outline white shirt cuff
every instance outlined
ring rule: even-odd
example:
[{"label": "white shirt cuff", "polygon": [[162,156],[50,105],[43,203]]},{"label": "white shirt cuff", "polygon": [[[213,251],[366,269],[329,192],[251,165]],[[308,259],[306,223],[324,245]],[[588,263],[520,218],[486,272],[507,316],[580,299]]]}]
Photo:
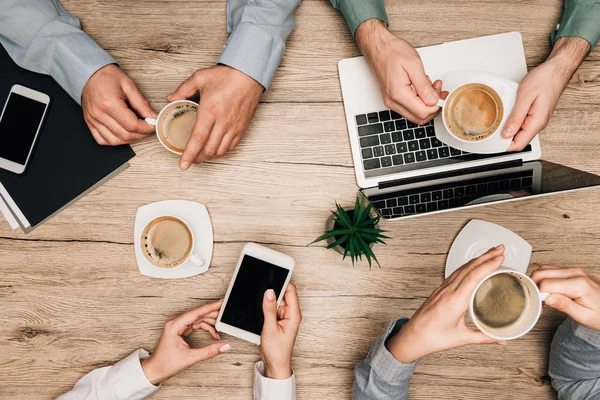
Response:
[{"label": "white shirt cuff", "polygon": [[290,378],[281,380],[271,379],[264,376],[264,365],[262,361],[258,361],[255,365],[254,372],[254,400],[296,400],[296,391],[295,376],[293,372]]},{"label": "white shirt cuff", "polygon": [[114,391],[118,396],[119,399],[142,399],[148,396],[157,390],[160,386],[153,385],[147,378],[144,373],[141,365],[141,361],[149,357],[149,353],[143,349],[138,349],[127,357],[120,361],[111,368],[109,372],[108,382],[113,386]]}]

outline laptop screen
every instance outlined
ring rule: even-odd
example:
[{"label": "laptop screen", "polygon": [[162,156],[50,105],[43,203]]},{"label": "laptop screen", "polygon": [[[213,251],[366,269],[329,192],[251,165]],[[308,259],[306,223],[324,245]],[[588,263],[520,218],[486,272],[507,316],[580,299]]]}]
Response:
[{"label": "laptop screen", "polygon": [[451,176],[433,176],[418,182],[402,183],[384,188],[363,189],[363,193],[373,204],[376,211],[385,219],[402,218],[449,210],[519,199],[600,186],[600,176],[546,161],[534,161],[523,163],[508,163],[502,166],[492,166],[464,172],[455,171]]}]

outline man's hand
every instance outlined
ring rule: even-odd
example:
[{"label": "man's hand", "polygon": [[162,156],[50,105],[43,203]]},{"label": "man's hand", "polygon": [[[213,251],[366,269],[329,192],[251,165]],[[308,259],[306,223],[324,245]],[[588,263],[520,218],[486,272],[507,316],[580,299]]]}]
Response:
[{"label": "man's hand", "polygon": [[[154,127],[146,123],[143,118],[156,118],[157,114],[152,109],[131,78],[116,65],[111,64],[101,68],[92,75],[87,82],[82,92],[82,106],[85,120],[94,138],[98,144],[115,146],[127,143],[146,137],[154,131]],[[143,119],[139,119],[129,107],[130,105]]]},{"label": "man's hand", "polygon": [[442,84],[439,80],[433,83],[425,73],[423,65],[418,53],[409,43],[402,39],[395,37],[387,28],[383,22],[377,19],[364,21],[358,28],[355,35],[358,46],[370,65],[380,86],[385,105],[411,121],[421,125],[432,119],[441,110],[436,104],[440,98]]},{"label": "man's hand", "polygon": [[179,373],[197,363],[214,357],[219,354],[230,350],[230,346],[222,342],[216,342],[202,348],[194,349],[185,341],[185,337],[189,336],[194,330],[201,329],[209,333],[216,340],[221,340],[214,327],[222,301],[202,306],[170,319],[166,323],[158,344],[152,356],[142,362],[142,367],[145,375],[152,384],[158,384]]},{"label": "man's hand", "polygon": [[469,307],[469,303],[473,292],[480,281],[501,266],[504,260],[504,246],[498,246],[478,258],[474,259],[457,270],[443,283],[417,311],[396,335],[388,339],[386,346],[396,359],[405,364],[409,364],[429,354],[469,344],[496,343],[505,345],[507,341],[500,341],[490,338],[480,331],[469,328],[466,324],[464,317]]},{"label": "man's hand", "polygon": [[545,301],[546,305],[563,312],[580,324],[596,331],[600,331],[600,283],[588,275],[586,271],[580,268],[575,268],[565,269],[553,266],[542,266],[538,270],[534,271],[531,277],[538,286],[541,292],[551,293]]},{"label": "man's hand", "polygon": [[296,287],[291,283],[289,283],[279,308],[277,308],[275,293],[272,289],[266,291],[263,298],[263,303],[264,323],[261,335],[261,357],[265,367],[265,377],[273,379],[288,379],[292,374],[291,363],[293,348],[302,318],[298,298]]},{"label": "man's hand", "polygon": [[217,156],[223,156],[226,152],[234,149],[241,139],[249,125],[260,99],[263,89],[262,85],[247,75],[231,67],[221,65],[196,71],[193,75],[180,85],[176,92],[166,97],[169,102],[189,98],[199,91],[201,92],[197,118],[191,137],[180,160],[180,169],[187,170],[192,162],[200,163]]},{"label": "man's hand", "polygon": [[590,45],[586,40],[576,37],[560,38],[556,43],[550,55],[546,61],[530,71],[520,84],[518,90],[516,103],[513,110],[504,127],[502,133],[503,137],[514,139],[507,151],[519,151],[524,149],[538,133],[546,127],[553,114],[559,99],[570,79],[589,51]]}]

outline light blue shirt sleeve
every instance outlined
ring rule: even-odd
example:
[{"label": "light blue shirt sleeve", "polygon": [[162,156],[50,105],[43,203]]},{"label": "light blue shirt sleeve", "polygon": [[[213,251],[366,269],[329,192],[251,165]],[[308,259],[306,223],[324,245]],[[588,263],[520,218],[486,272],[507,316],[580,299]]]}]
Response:
[{"label": "light blue shirt sleeve", "polygon": [[228,0],[227,21],[228,31],[230,35],[226,46],[218,62],[236,69],[251,77],[258,82],[267,90],[283,56],[286,41],[294,26],[294,12],[302,0]]},{"label": "light blue shirt sleeve", "polygon": [[81,29],[79,20],[67,12],[57,0],[2,0],[0,11],[0,42],[14,61],[23,68],[36,72],[51,75],[58,83],[76,102],[80,103],[82,90],[89,79],[100,67],[117,62],[87,35]]},{"label": "light blue shirt sleeve", "polygon": [[372,346],[367,357],[356,365],[355,370],[355,380],[352,393],[352,400],[404,400],[408,399],[409,387],[410,379],[418,364],[418,360],[411,364],[404,364],[395,359],[385,346],[386,340],[391,336],[397,333],[408,320],[405,318],[390,322],[385,330],[378,338]]},{"label": "light blue shirt sleeve", "polygon": [[559,399],[600,399],[600,332],[582,326],[570,318],[567,318],[556,331],[551,347],[549,365],[549,373],[552,385],[557,392]]}]

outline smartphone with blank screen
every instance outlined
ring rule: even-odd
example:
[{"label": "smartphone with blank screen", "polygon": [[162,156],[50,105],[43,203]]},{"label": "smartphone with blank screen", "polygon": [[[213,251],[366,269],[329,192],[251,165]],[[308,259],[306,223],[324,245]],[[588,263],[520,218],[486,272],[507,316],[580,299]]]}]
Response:
[{"label": "smartphone with blank screen", "polygon": [[260,337],[264,321],[262,306],[265,291],[272,288],[275,292],[278,306],[283,298],[285,291],[290,280],[295,263],[293,258],[277,251],[253,243],[249,243],[244,246],[215,324],[216,330],[256,344],[260,344]]},{"label": "smartphone with blank screen", "polygon": [[20,85],[14,85],[11,89],[7,100],[0,115],[0,158],[0,168],[19,174],[24,172],[30,159],[36,140],[42,126],[50,100],[48,95]]}]

